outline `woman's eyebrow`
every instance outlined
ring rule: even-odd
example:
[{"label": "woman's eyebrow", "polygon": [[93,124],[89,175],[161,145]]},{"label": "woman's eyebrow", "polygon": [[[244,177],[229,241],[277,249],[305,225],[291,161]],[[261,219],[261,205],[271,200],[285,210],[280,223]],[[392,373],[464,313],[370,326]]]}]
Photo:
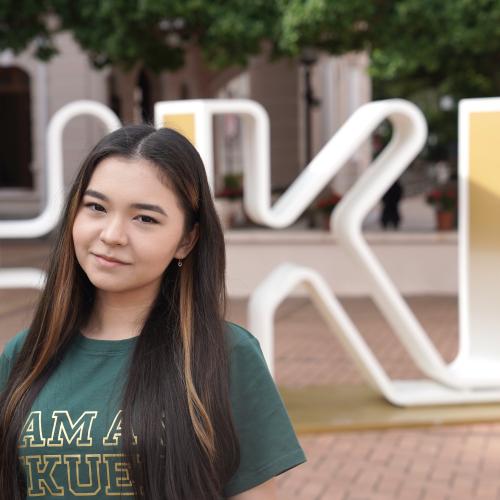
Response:
[{"label": "woman's eyebrow", "polygon": [[[145,203],[135,203],[130,206],[133,208],[144,210],[153,211],[161,214],[166,216],[167,215],[161,207],[157,205]],[[100,199],[104,201],[109,201],[108,197],[101,193],[100,192],[88,189],[84,194],[90,196]]]},{"label": "woman's eyebrow", "polygon": [[107,197],[103,194],[99,192],[93,190],[87,189],[84,193],[84,195],[88,195],[100,199],[104,201],[109,201]]},{"label": "woman's eyebrow", "polygon": [[153,211],[161,214],[166,216],[167,215],[163,209],[160,206],[151,204],[141,203],[137,203],[130,205],[134,208],[135,208],[143,210]]}]

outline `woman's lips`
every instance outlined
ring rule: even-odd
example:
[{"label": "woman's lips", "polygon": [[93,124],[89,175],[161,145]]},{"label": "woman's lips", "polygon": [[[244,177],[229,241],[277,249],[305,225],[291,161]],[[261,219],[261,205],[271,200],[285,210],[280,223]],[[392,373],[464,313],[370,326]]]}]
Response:
[{"label": "woman's lips", "polygon": [[101,255],[97,254],[92,254],[100,264],[110,267],[113,267],[123,265],[128,265],[128,263],[119,260],[114,258]]}]

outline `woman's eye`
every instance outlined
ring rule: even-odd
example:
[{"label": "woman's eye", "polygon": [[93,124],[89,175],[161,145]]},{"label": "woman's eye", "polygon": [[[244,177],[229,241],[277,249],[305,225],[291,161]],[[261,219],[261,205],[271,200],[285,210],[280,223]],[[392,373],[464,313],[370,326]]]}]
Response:
[{"label": "woman's eye", "polygon": [[145,215],[140,215],[136,217],[138,218],[137,219],[144,223],[151,224],[155,224],[159,222],[155,219],[149,216]]},{"label": "woman's eye", "polygon": [[86,203],[85,206],[86,207],[93,211],[97,211],[101,212],[105,211],[104,207],[98,203],[90,202],[91,203]]}]

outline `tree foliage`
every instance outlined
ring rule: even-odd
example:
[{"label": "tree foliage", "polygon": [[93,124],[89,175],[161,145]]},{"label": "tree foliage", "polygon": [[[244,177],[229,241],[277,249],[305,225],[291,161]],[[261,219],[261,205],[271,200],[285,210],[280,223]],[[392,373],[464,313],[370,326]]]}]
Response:
[{"label": "tree foliage", "polygon": [[305,47],[314,47],[336,54],[360,50],[366,50],[371,58],[370,71],[376,82],[385,84],[385,88],[407,95],[432,87],[440,94],[450,94],[457,98],[473,95],[499,95],[500,85],[500,1],[494,0],[73,0],[0,0],[0,49],[10,48],[19,53],[33,40],[37,56],[46,59],[54,53],[53,35],[59,31],[69,31],[98,67],[110,64],[130,67],[139,61],[153,70],[174,69],[182,65],[184,49],[194,42],[200,46],[208,63],[215,68],[244,63],[250,55],[259,53],[262,41],[268,41],[275,55],[299,55]]},{"label": "tree foliage", "polygon": [[[0,0],[0,49],[9,48],[19,53],[32,40],[43,41],[42,45],[53,48],[53,35],[60,31],[69,31],[98,68],[110,64],[129,68],[139,61],[152,70],[175,69],[182,65],[185,48],[194,42],[200,46],[208,63],[215,68],[235,64],[244,64],[250,55],[259,53],[262,40],[276,38],[279,13],[276,2],[263,0],[68,0]],[[50,21],[58,20],[55,27],[50,29]]]},{"label": "tree foliage", "polygon": [[283,52],[297,54],[305,47],[315,47],[334,54],[340,54],[351,51],[362,50],[366,48],[366,43],[370,36],[371,24],[368,22],[374,19],[377,8],[377,1],[355,0],[279,0],[281,16],[281,28],[277,45]]},{"label": "tree foliage", "polygon": [[304,46],[316,47],[337,55],[352,50],[365,50],[370,56],[370,71],[373,81],[375,98],[404,97],[414,101],[425,113],[433,140],[427,149],[432,159],[447,158],[453,162],[457,131],[457,109],[441,109],[442,98],[447,95],[452,103],[467,97],[500,96],[500,1],[494,0],[282,0],[282,27],[279,45],[284,53],[299,54]]},{"label": "tree foliage", "polygon": [[459,97],[467,95],[495,95],[500,91],[500,1],[492,0],[281,0],[282,28],[279,43],[283,51],[297,54],[305,45],[320,48],[336,54],[354,50],[365,50],[371,55],[370,71],[374,79],[388,83],[397,82],[397,90],[409,93],[428,87],[438,88],[441,94],[448,93]]},{"label": "tree foliage", "polygon": [[395,1],[394,12],[388,19],[387,32],[381,29],[377,44],[372,47],[372,74],[377,79],[389,82],[396,79],[418,88],[431,87],[435,88],[442,94],[450,94],[456,97],[496,95],[500,90],[500,69],[498,65],[500,58],[500,3],[495,0],[427,0],[423,2],[416,0]]},{"label": "tree foliage", "polygon": [[47,0],[0,0],[0,50],[9,49],[17,53],[22,52],[30,42],[35,42],[35,55],[40,59],[47,60],[54,54],[54,50],[50,40],[51,36],[48,26],[47,14],[49,7]]}]

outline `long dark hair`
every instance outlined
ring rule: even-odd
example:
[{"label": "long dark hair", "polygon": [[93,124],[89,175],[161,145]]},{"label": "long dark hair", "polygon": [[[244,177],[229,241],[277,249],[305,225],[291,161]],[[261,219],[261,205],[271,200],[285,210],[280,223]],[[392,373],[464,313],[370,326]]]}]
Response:
[{"label": "long dark hair", "polygon": [[[33,402],[73,338],[89,318],[94,303],[95,289],[79,265],[74,252],[72,227],[85,190],[97,165],[106,157],[141,158],[154,165],[176,193],[185,214],[185,232],[199,224],[199,240],[186,258],[181,269],[173,262],[166,268],[159,292],[139,335],[122,395],[122,448],[128,463],[136,497],[152,500],[199,500],[220,498],[225,484],[236,471],[239,461],[239,445],[232,421],[229,397],[228,362],[224,328],[225,302],[225,254],[223,233],[215,210],[202,161],[198,153],[186,138],[171,129],[156,129],[148,125],[130,125],[111,133],[98,143],[85,160],[70,191],[49,266],[48,278],[23,347],[13,367],[7,384],[0,398],[0,490],[5,498],[20,500],[26,496],[24,476],[18,457],[17,447],[22,427]],[[137,444],[132,444],[134,434],[138,437]]]}]

